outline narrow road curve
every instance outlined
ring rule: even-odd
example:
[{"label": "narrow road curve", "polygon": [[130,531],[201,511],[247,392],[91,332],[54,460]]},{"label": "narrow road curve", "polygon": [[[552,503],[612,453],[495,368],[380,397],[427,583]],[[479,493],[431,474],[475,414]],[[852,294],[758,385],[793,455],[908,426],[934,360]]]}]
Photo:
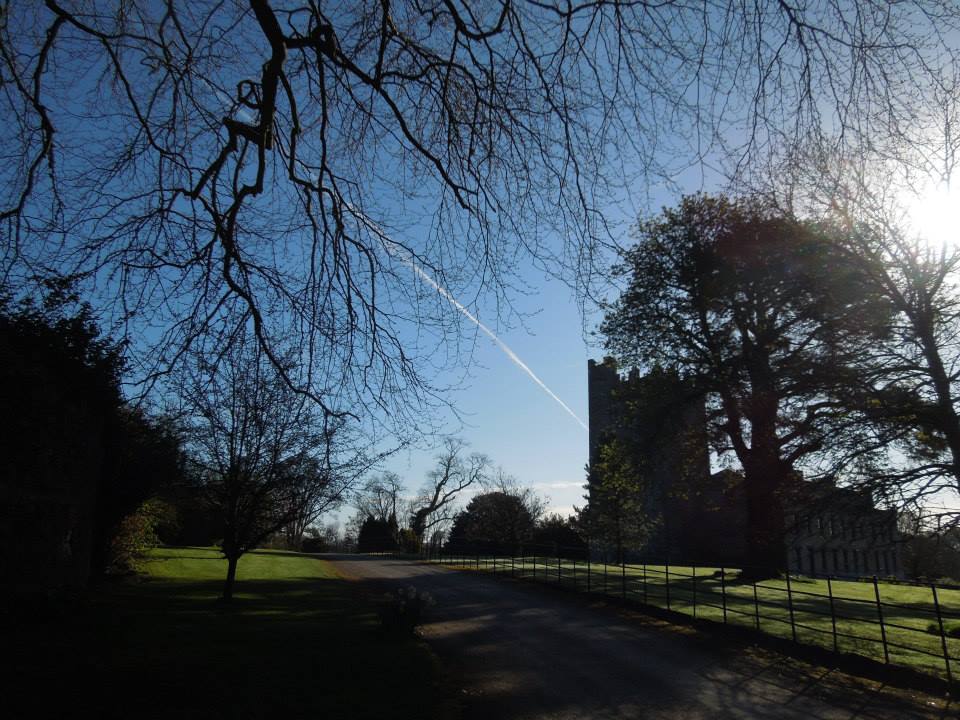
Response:
[{"label": "narrow road curve", "polygon": [[736,718],[790,719],[886,719],[959,717],[956,705],[927,695],[888,688],[768,651],[735,643],[719,647],[693,632],[579,596],[570,596],[469,571],[460,572],[416,562],[365,556],[327,556],[345,576],[399,587],[411,585],[432,594],[436,601],[421,631],[442,660],[455,666],[463,689],[465,718],[512,719],[634,718],[684,720]]}]

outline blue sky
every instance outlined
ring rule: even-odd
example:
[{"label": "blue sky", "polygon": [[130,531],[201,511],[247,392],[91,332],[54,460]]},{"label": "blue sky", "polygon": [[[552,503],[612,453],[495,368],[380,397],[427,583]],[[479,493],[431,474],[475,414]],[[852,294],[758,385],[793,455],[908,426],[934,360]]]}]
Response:
[{"label": "blue sky", "polygon": [[[459,389],[446,395],[460,416],[459,420],[450,413],[440,413],[441,436],[424,440],[423,447],[402,450],[384,463],[381,469],[395,472],[403,478],[410,496],[423,486],[426,475],[435,465],[436,448],[427,447],[432,440],[438,446],[444,434],[466,439],[472,451],[484,453],[522,486],[530,487],[548,501],[548,511],[567,516],[584,503],[585,466],[588,460],[588,432],[565,409],[507,356],[495,342],[463,318],[463,347],[472,347],[472,353],[463,354],[469,372]],[[474,305],[472,296],[458,298],[505,343],[534,374],[584,422],[588,424],[587,360],[604,356],[601,340],[593,334],[602,316],[595,306],[588,307],[585,318],[572,289],[558,279],[547,277],[528,257],[529,265],[513,269],[526,291],[507,294],[518,317],[507,325],[489,296]],[[616,242],[629,245],[629,228],[641,214],[679,203],[681,193],[650,185],[643,192],[610,201],[607,212]],[[690,171],[674,179],[687,192],[702,191],[711,184],[702,174]],[[429,379],[439,384],[459,381],[461,376],[441,376]],[[336,514],[344,522],[355,511],[348,505]]]},{"label": "blue sky", "polygon": [[[568,515],[574,504],[581,505],[588,452],[587,431],[485,335],[478,334],[470,375],[464,387],[450,396],[462,416],[462,425],[451,417],[446,427],[453,433],[469,442],[472,450],[489,455],[494,463],[525,485],[550,498],[551,509]],[[531,272],[529,279],[538,291],[515,299],[518,310],[525,314],[525,327],[497,328],[494,318],[478,317],[492,326],[499,336],[571,410],[587,423],[587,358],[599,356],[600,349],[591,350],[584,336],[581,315],[569,288],[556,280],[548,280]],[[402,451],[383,466],[404,478],[410,491],[415,491],[434,464],[434,451],[427,449]]]}]

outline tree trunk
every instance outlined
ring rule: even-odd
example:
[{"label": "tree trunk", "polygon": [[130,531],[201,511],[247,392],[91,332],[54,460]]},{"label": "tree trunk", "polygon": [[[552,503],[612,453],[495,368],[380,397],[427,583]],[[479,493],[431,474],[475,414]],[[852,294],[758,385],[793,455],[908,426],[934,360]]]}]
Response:
[{"label": "tree trunk", "polygon": [[781,459],[777,430],[779,423],[779,396],[770,363],[770,354],[766,348],[753,346],[748,354],[748,369],[752,391],[746,414],[750,424],[750,449],[739,458],[743,467],[748,526],[747,531],[746,566],[743,570],[744,578],[760,578],[776,576],[787,569],[785,542],[785,522],[781,495],[791,468]]},{"label": "tree trunk", "polygon": [[951,453],[951,470],[954,477],[956,486],[960,488],[960,420],[955,409],[951,382],[940,352],[940,347],[933,328],[933,321],[928,319],[917,319],[915,323],[936,396],[938,413],[935,426],[943,432]]},{"label": "tree trunk", "polygon": [[747,542],[746,565],[743,570],[744,578],[761,578],[775,576],[786,570],[785,534],[782,503],[777,490],[777,484],[768,477],[751,477],[749,473],[745,473],[745,485],[748,523],[747,524]]},{"label": "tree trunk", "polygon": [[231,601],[233,594],[233,590],[236,576],[236,572],[239,556],[230,555],[227,559],[228,561],[228,567],[226,579],[223,588],[222,600],[225,602]]}]

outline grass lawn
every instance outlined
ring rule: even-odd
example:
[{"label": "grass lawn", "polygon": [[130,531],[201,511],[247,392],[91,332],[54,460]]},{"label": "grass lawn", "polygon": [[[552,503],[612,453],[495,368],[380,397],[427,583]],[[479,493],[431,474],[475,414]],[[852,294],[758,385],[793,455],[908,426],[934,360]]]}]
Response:
[{"label": "grass lawn", "polygon": [[[831,618],[831,597],[836,625],[836,650],[884,661],[884,648],[874,587],[870,581],[827,580],[791,577],[790,593],[785,580],[765,580],[756,585],[737,582],[738,570],[726,570],[722,582],[719,568],[651,565],[606,565],[596,563],[590,564],[590,592],[620,597],[722,623],[726,603],[726,623],[757,627],[765,633],[792,639],[791,604],[797,642],[834,648],[834,622]],[[889,662],[946,678],[942,637],[927,630],[938,622],[931,588],[880,582],[878,586]],[[469,559],[461,566],[561,584],[586,592],[588,563],[563,560],[558,567],[556,558],[528,557],[502,558]],[[938,600],[946,629],[960,625],[960,590],[939,589]],[[960,677],[960,638],[945,638],[954,680]]]},{"label": "grass lawn", "polygon": [[429,718],[455,715],[437,663],[425,645],[415,639],[389,639],[380,635],[374,600],[362,587],[338,576],[330,562],[296,553],[258,552],[245,555],[239,563],[235,600],[227,611],[216,602],[227,567],[216,550],[200,548],[156,549],[143,564],[144,575],[115,582],[97,590],[82,608],[68,613],[22,609],[4,619],[13,626],[6,634],[6,655],[13,659],[13,671],[3,678],[22,708],[10,717],[65,717],[83,710],[97,717],[230,718]]}]

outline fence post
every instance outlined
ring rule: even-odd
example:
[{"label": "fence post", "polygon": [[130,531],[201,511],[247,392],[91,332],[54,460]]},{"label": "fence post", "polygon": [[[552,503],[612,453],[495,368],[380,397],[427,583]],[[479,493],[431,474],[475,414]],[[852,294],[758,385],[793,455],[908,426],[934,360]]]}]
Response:
[{"label": "fence post", "polygon": [[515,553],[511,551],[511,577],[515,577]]},{"label": "fence post", "polygon": [[604,570],[603,593],[605,596],[609,594],[608,587],[608,569],[607,558],[604,556],[603,560],[604,564]]},{"label": "fence post", "polygon": [[934,604],[938,622],[944,659],[946,668],[948,683],[952,684],[952,677],[949,652],[943,625],[942,616],[935,584],[931,584]]},{"label": "fence post", "polygon": [[832,627],[833,647],[834,653],[838,652],[838,641],[836,621],[836,616],[834,604],[834,597],[832,591],[832,576],[828,576],[827,579],[829,603],[830,608]]},{"label": "fence post", "polygon": [[727,625],[727,607],[725,587],[725,570],[722,566],[720,569],[721,577],[720,575],[721,585],[721,595],[722,609],[723,623]]},{"label": "fence post", "polygon": [[576,559],[575,556],[572,560],[573,564],[572,575],[573,573],[573,586],[575,592],[577,588],[577,568]]},{"label": "fence post", "polygon": [[591,562],[588,548],[587,559],[587,593],[589,594],[591,591]]},{"label": "fence post", "polygon": [[760,620],[759,603],[757,590],[756,581],[753,581],[752,584],[753,590],[753,594],[755,610],[755,626],[757,631],[761,630],[760,629]]},{"label": "fence post", "polygon": [[644,560],[642,567],[642,581],[643,603],[648,604],[647,577],[647,572],[646,561]]},{"label": "fence post", "polygon": [[666,597],[667,609],[670,610],[671,608],[670,583],[669,585],[669,565],[668,562],[665,566],[665,579]]},{"label": "fence post", "polygon": [[873,575],[873,580],[879,623],[880,623],[881,637],[884,653],[885,663],[889,665],[889,654],[884,624],[877,576]]},{"label": "fence post", "polygon": [[697,607],[697,583],[696,568],[695,564],[691,564],[692,574],[693,603],[693,618],[696,619]]},{"label": "fence post", "polygon": [[623,556],[621,559],[621,568],[622,590],[622,599],[626,601],[626,584],[625,563],[625,559]]},{"label": "fence post", "polygon": [[562,584],[561,569],[561,562],[559,550],[557,552],[557,577],[558,585]]},{"label": "fence post", "polygon": [[797,642],[796,628],[792,598],[792,590],[789,571],[787,571],[786,576],[788,607],[792,638],[793,642]]}]

